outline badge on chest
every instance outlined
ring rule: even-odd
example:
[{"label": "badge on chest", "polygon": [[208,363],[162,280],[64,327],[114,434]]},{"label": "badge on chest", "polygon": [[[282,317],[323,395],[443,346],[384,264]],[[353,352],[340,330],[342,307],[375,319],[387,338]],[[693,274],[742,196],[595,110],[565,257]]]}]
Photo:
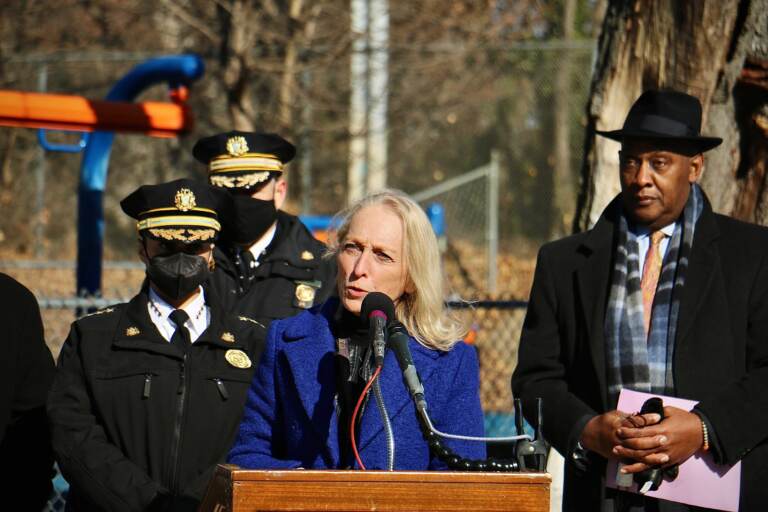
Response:
[{"label": "badge on chest", "polygon": [[303,309],[308,309],[314,306],[316,294],[322,283],[319,281],[296,281],[295,295],[293,305]]},{"label": "badge on chest", "polygon": [[230,365],[237,368],[244,369],[250,368],[252,364],[250,359],[246,353],[241,350],[231,349],[226,351],[225,358]]}]

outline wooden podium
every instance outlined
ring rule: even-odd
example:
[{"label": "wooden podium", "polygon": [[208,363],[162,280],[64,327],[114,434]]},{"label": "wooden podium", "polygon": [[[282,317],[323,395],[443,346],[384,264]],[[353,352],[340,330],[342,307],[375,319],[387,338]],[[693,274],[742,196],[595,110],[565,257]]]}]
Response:
[{"label": "wooden podium", "polygon": [[243,470],[233,465],[220,465],[216,471],[200,508],[202,512],[287,511],[313,511],[322,510],[345,511],[428,511],[432,512],[447,511],[465,512],[472,511],[498,511],[545,512],[549,510],[551,476],[545,473],[488,473],[303,470]]}]

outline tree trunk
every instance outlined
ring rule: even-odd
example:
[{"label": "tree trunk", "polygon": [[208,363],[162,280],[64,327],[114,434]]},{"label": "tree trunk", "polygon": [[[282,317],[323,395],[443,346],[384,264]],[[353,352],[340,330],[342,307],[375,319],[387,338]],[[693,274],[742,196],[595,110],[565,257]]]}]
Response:
[{"label": "tree trunk", "polygon": [[696,96],[701,100],[704,111],[703,134],[723,137],[724,143],[716,149],[706,153],[706,166],[701,182],[715,210],[753,222],[768,222],[768,192],[765,186],[768,115],[768,0],[703,0],[682,2],[674,0],[611,0],[603,25],[591,90],[580,193],[574,223],[575,232],[592,226],[606,205],[619,191],[618,168],[619,143],[596,135],[595,130],[619,129],[632,103],[645,90],[655,88],[673,88]]},{"label": "tree trunk", "polygon": [[284,126],[293,126],[293,117],[296,75],[296,70],[298,62],[299,42],[294,34],[296,32],[294,25],[298,24],[303,6],[303,0],[291,0],[289,6],[289,36],[287,41],[284,62],[284,70],[281,81],[280,92],[280,110],[279,119]]},{"label": "tree trunk", "polygon": [[[575,174],[572,168],[570,145],[571,133],[571,95],[572,51],[568,47],[563,53],[556,74],[554,106],[554,177],[553,184],[555,213],[551,233],[551,238],[557,238],[565,235],[572,224],[575,205]],[[562,22],[562,38],[566,45],[573,40],[576,9],[576,0],[565,0],[563,5]]]},{"label": "tree trunk", "polygon": [[250,1],[246,0],[235,0],[229,6],[229,12],[225,14],[226,20],[225,27],[225,51],[226,55],[223,70],[223,78],[227,94],[227,106],[233,129],[247,131],[254,131],[256,123],[256,113],[251,85],[252,54],[255,44],[259,27],[257,15],[258,11],[252,8]]}]

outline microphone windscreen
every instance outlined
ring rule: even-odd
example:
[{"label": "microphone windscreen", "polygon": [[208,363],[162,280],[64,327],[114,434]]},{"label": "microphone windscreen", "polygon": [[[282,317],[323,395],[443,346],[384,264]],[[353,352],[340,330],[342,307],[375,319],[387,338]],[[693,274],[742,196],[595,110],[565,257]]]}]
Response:
[{"label": "microphone windscreen", "polygon": [[386,315],[388,321],[392,321],[395,317],[395,309],[393,301],[385,294],[381,292],[370,292],[365,297],[361,306],[361,319],[368,319],[373,311],[380,311]]}]

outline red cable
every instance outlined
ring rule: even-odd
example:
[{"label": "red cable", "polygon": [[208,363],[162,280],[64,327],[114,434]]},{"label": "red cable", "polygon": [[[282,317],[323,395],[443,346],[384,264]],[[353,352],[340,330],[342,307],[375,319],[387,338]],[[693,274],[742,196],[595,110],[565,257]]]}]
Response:
[{"label": "red cable", "polygon": [[383,367],[379,366],[370,378],[359,398],[353,412],[350,424],[350,434],[352,449],[358,464],[362,470],[367,470],[361,459],[356,445],[355,436],[355,424],[357,415],[360,407],[365,397],[368,393],[372,384],[379,375]]}]

